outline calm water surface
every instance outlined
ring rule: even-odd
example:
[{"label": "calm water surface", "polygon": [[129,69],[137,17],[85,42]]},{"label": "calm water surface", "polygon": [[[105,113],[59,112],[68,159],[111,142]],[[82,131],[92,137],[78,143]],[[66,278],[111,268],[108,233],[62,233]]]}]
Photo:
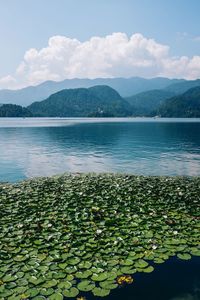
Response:
[{"label": "calm water surface", "polygon": [[16,181],[30,177],[51,175],[66,172],[125,172],[134,174],[153,175],[200,175],[200,119],[150,119],[146,118],[110,119],[75,119],[71,118],[63,119],[2,119],[0,121],[0,181]]}]

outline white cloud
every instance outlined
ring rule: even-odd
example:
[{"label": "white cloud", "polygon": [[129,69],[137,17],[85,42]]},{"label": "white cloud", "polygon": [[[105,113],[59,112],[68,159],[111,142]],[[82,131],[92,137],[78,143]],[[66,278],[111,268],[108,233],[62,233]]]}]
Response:
[{"label": "white cloud", "polygon": [[12,88],[18,86],[34,85],[42,82],[46,80],[62,80],[68,78],[85,78],[108,77],[128,77],[135,76],[150,77],[161,76],[194,79],[200,77],[200,56],[195,56],[191,58],[187,56],[175,57],[170,56],[170,50],[169,46],[161,44],[152,39],[147,38],[139,33],[133,34],[130,38],[124,33],[119,32],[103,37],[93,37],[87,41],[83,42],[63,36],[54,36],[49,39],[47,47],[38,50],[34,48],[29,49],[24,55],[24,59],[19,65],[14,76],[9,75],[0,79],[0,88],[7,87]]}]

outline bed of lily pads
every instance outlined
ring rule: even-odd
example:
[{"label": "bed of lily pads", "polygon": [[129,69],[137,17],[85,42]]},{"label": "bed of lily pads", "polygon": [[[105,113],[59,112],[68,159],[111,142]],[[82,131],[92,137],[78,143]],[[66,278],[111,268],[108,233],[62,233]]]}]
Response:
[{"label": "bed of lily pads", "polygon": [[43,299],[58,300],[67,298],[82,299],[82,292],[91,292],[95,296],[107,296],[111,291],[123,283],[123,279],[132,276],[134,285],[134,273],[139,272],[151,273],[158,264],[163,263],[172,256],[176,256],[180,259],[189,260],[193,255],[200,256],[200,177],[149,177],[113,174],[69,174],[47,178],[38,178],[14,184],[0,183],[0,299],[16,300],[21,299]]}]

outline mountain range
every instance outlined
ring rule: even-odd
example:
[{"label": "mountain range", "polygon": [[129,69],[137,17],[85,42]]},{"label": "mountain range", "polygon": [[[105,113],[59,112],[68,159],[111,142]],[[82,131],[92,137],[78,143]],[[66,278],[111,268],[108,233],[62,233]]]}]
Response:
[{"label": "mountain range", "polygon": [[176,79],[160,78],[147,79],[136,77],[131,78],[108,78],[86,79],[67,79],[63,81],[58,82],[52,81],[47,81],[43,83],[36,86],[30,86],[22,89],[16,90],[0,90],[0,103],[9,104],[7,103],[19,104],[17,105],[27,106],[36,101],[41,101],[47,98],[52,94],[64,89],[87,88],[98,85],[106,85],[111,87],[117,91],[122,97],[126,97],[130,96],[146,91],[154,89],[163,89],[174,84],[185,82],[185,80]]},{"label": "mountain range", "polygon": [[[51,82],[46,82],[36,87],[29,87],[15,91],[6,91],[11,92],[13,98],[16,92],[18,97],[13,102],[14,105],[8,103],[11,98],[7,98],[1,101],[0,108],[0,117],[28,117],[32,116],[43,117],[115,117],[138,116],[150,116],[173,117],[200,117],[200,80],[190,80],[192,81],[162,78],[149,79],[137,78],[124,79],[117,78],[115,79],[94,79],[96,80],[81,79],[67,80],[59,83]],[[87,87],[62,89],[40,100],[32,102],[31,98],[28,96],[25,102],[24,93],[28,95],[33,88],[37,95],[36,100],[41,98],[46,88],[47,95],[50,90],[50,86],[55,88],[56,84],[60,87],[64,85],[72,83],[77,85],[81,84],[89,85],[95,82],[101,82],[108,81],[118,86],[118,90],[106,85],[96,85],[92,87]],[[122,97],[118,91],[124,88],[123,83],[130,88],[126,92],[142,90],[142,92],[126,97]],[[27,102],[23,107],[15,104]],[[5,91],[6,90],[0,90],[0,98]],[[149,86],[150,90],[145,90]],[[134,83],[131,87],[131,82]]]}]

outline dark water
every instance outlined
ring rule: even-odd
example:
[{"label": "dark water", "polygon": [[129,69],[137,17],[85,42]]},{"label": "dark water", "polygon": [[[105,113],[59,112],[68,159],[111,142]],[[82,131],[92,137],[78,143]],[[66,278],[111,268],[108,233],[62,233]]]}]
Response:
[{"label": "dark water", "polygon": [[51,175],[66,172],[124,172],[136,174],[151,175],[200,175],[200,119],[88,119],[0,119],[0,181],[15,181],[31,177]]},{"label": "dark water", "polygon": [[[134,280],[133,284],[122,288],[118,288],[112,291],[110,295],[102,299],[109,300],[120,300],[124,299],[129,300],[200,300],[200,258],[193,257],[193,259],[189,261],[181,261],[180,259],[176,259],[172,258],[163,264],[159,265],[155,265],[155,270],[150,274],[138,273],[133,276]],[[85,295],[88,300],[94,300],[94,297],[89,293]],[[103,298],[97,297],[95,299],[99,300]]]}]

